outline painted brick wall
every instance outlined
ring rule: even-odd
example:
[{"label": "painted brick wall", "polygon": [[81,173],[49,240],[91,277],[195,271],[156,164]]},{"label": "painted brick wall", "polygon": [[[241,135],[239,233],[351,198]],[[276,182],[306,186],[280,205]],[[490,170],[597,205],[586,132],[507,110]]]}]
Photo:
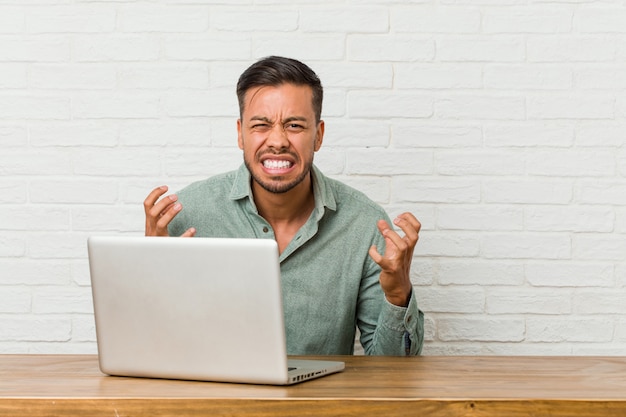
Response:
[{"label": "painted brick wall", "polygon": [[393,215],[408,209],[421,218],[423,229],[411,272],[417,297],[426,315],[427,340],[424,354],[626,354],[626,3],[622,0],[283,0],[164,0],[138,1],[42,0],[0,0],[0,352],[96,352],[86,253],[86,236],[111,233],[142,234],[142,201],[149,190],[164,183],[175,189],[194,180],[237,167],[242,159],[235,138],[236,103],[234,88],[239,73],[256,59],[273,53],[307,61],[320,75],[327,91],[324,112],[327,135],[316,163],[330,175],[363,190]]}]

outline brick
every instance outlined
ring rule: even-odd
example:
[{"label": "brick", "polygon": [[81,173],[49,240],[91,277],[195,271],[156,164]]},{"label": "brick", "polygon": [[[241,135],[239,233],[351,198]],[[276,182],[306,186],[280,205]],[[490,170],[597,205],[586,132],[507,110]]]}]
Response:
[{"label": "brick", "polygon": [[427,33],[443,33],[447,34],[466,33],[478,33],[481,28],[481,13],[477,9],[454,7],[412,6],[408,7],[393,7],[391,17],[391,27],[394,32]]},{"label": "brick", "polygon": [[415,178],[403,176],[394,178],[392,184],[393,193],[395,202],[434,203],[476,203],[480,201],[480,185],[478,181],[462,180],[456,180],[452,181],[446,180],[429,178],[426,180],[417,181]]},{"label": "brick", "polygon": [[540,123],[531,123],[527,124],[515,123],[508,123],[504,125],[487,125],[484,129],[484,133],[485,145],[493,147],[571,147],[574,143],[574,128],[570,126],[564,126],[556,124]]},{"label": "brick", "polygon": [[484,70],[484,82],[485,88],[490,89],[523,90],[567,90],[572,88],[574,76],[571,69],[565,67],[540,64],[487,64]]},{"label": "brick", "polygon": [[333,152],[330,148],[323,148],[315,154],[314,162],[325,174],[330,176],[337,175],[341,175],[345,171],[346,159],[345,152],[341,150]]},{"label": "brick", "polygon": [[10,36],[4,37],[0,37],[0,62],[5,61],[28,62],[61,62],[69,60],[70,54],[70,45],[69,38],[64,36],[18,36]]},{"label": "brick", "polygon": [[0,63],[0,89],[10,90],[11,89],[23,89],[27,87],[27,68],[25,64]]},{"label": "brick", "polygon": [[159,118],[161,109],[160,100],[157,96],[135,94],[104,93],[104,92],[99,94],[91,93],[78,96],[73,102],[73,117],[79,119],[132,119]]},{"label": "brick", "polygon": [[144,232],[145,216],[142,205],[138,204],[134,206],[101,206],[91,205],[87,207],[79,207],[72,209],[72,230],[77,231],[81,231],[93,233],[98,232]]},{"label": "brick", "polygon": [[112,66],[93,64],[70,65],[64,64],[37,64],[30,67],[30,85],[35,88],[40,89],[71,90],[76,89],[101,90],[109,90],[115,88],[117,80],[116,69]]},{"label": "brick", "polygon": [[531,234],[509,233],[498,233],[482,236],[482,248],[481,255],[488,259],[570,259],[572,256],[572,244],[569,236],[565,234],[549,233],[535,233]]},{"label": "brick", "polygon": [[93,313],[93,309],[91,288],[59,287],[38,287],[33,292],[33,312],[38,314],[83,313]]},{"label": "brick", "polygon": [[444,62],[456,61],[469,62],[522,62],[525,58],[525,43],[521,37],[511,36],[500,36],[496,37],[480,36],[452,37],[446,36],[437,40],[437,49],[436,58]]},{"label": "brick", "polygon": [[31,33],[84,33],[111,32],[115,30],[116,22],[116,9],[110,5],[94,5],[79,5],[48,7],[43,7],[27,9],[26,16],[26,30]]},{"label": "brick", "polygon": [[470,175],[522,175],[525,171],[525,161],[515,152],[495,150],[470,150],[466,151],[446,150],[442,150],[435,153],[435,170],[438,174],[445,175],[465,176]]},{"label": "brick", "polygon": [[27,185],[26,181],[13,179],[7,180],[0,179],[0,203],[24,203],[27,198]]},{"label": "brick", "polygon": [[551,96],[531,97],[528,101],[528,119],[613,119],[615,112],[615,99],[609,96],[576,96],[568,95],[566,96]]},{"label": "brick", "polygon": [[437,208],[437,227],[441,230],[465,230],[488,231],[500,231],[523,230],[524,226],[524,213],[522,208],[518,207],[499,206],[495,207],[491,206],[443,205]]},{"label": "brick", "polygon": [[0,167],[2,167],[2,172],[6,175],[62,175],[71,173],[70,155],[65,152],[58,150],[30,150],[26,151],[18,150],[4,150],[0,155]]},{"label": "brick", "polygon": [[96,342],[96,338],[95,323],[93,315],[80,315],[72,318],[72,342]]},{"label": "brick", "polygon": [[361,119],[326,118],[325,123],[324,143],[323,141],[322,149],[333,147],[345,148],[352,147],[364,148],[369,147],[388,147],[390,140],[390,128],[388,124],[377,120]]},{"label": "brick", "polygon": [[[237,59],[249,61],[252,59],[252,42],[248,39],[239,37],[234,34],[226,36],[219,36],[212,37],[193,35],[172,35],[164,37],[163,45],[164,55],[166,59],[177,61],[204,60],[208,61],[231,60]],[[235,74],[238,77],[241,72],[245,69],[247,65]],[[229,83],[228,87],[233,88],[234,83]]]},{"label": "brick", "polygon": [[615,43],[603,37],[578,36],[574,35],[566,36],[555,36],[551,35],[541,36],[537,35],[529,37],[526,44],[527,50],[527,57],[530,62],[555,62],[559,63],[576,62],[596,62],[611,61],[615,58],[616,47]]},{"label": "brick", "polygon": [[[211,120],[206,120],[191,119],[193,120],[171,121],[169,120],[156,122],[152,121],[148,122],[144,121],[131,121],[120,126],[120,143],[124,146],[149,147],[170,145],[175,146],[192,146],[207,147],[212,143]],[[231,136],[236,135],[235,126],[235,121],[230,122],[232,132]],[[235,140],[233,140],[230,146],[235,146]]]},{"label": "brick", "polygon": [[397,73],[391,65],[384,63],[347,63],[342,62],[330,64],[316,64],[314,70],[318,75],[322,81],[324,88],[391,88],[394,82],[394,78],[397,78]]},{"label": "brick", "polygon": [[621,90],[626,89],[626,75],[623,70],[623,66],[614,65],[609,66],[586,68],[584,67],[575,71],[576,87],[582,89],[615,91],[617,89]]},{"label": "brick", "polygon": [[626,11],[620,6],[616,4],[614,7],[586,7],[579,9],[576,19],[578,30],[583,33],[599,33],[603,34],[610,33],[616,33],[621,34],[626,33],[626,28],[624,24],[626,20]]},{"label": "brick", "polygon": [[485,310],[485,292],[481,289],[474,289],[462,288],[458,289],[452,288],[427,287],[420,289],[420,299],[421,297],[420,307],[424,312],[447,313],[483,313]]},{"label": "brick", "polygon": [[[366,194],[370,198],[379,204],[383,204],[388,202],[390,198],[389,185],[390,180],[387,178],[383,178],[351,176],[344,177],[340,176],[334,176],[332,177]],[[326,173],[328,171],[322,170]]]},{"label": "brick", "polygon": [[487,342],[519,342],[523,340],[525,336],[525,324],[523,319],[517,319],[513,318],[509,319],[491,318],[475,318],[442,318],[437,321],[438,327],[437,331],[440,340],[445,341],[473,341],[478,342],[482,341]]},{"label": "brick", "polygon": [[29,198],[33,203],[56,204],[74,204],[78,203],[91,204],[95,204],[99,203],[110,204],[114,203],[118,197],[118,187],[114,182],[107,179],[88,179],[70,178],[65,180],[60,178],[58,179],[43,179],[33,180],[29,186]]},{"label": "brick", "polygon": [[239,33],[244,32],[261,32],[265,31],[276,32],[292,32],[299,28],[299,15],[297,11],[283,10],[275,10],[253,9],[246,10],[238,9],[226,9],[216,8],[211,10],[209,21],[210,28],[214,30],[225,31],[231,31]]},{"label": "brick", "polygon": [[239,113],[236,96],[231,89],[220,89],[211,91],[200,91],[196,90],[188,92],[174,92],[165,94],[162,100],[164,109],[167,115],[175,117],[224,117],[229,116],[235,118]]},{"label": "brick", "polygon": [[346,43],[344,34],[302,34],[297,32],[285,37],[279,37],[263,34],[254,37],[252,49],[252,57],[259,58],[272,55],[279,55],[291,57],[299,59],[312,65],[311,61],[324,60],[339,60],[345,58],[345,45]]},{"label": "brick", "polygon": [[482,183],[484,201],[491,203],[510,203],[533,204],[567,204],[572,201],[573,195],[573,182],[548,178],[541,178],[537,179],[515,179],[509,180],[487,179]]},{"label": "brick", "polygon": [[569,33],[572,29],[572,25],[573,11],[561,8],[555,9],[537,6],[538,7],[510,8],[489,8],[483,13],[482,22],[483,32],[496,34],[503,33],[544,33],[548,34]]},{"label": "brick", "polygon": [[525,209],[524,218],[524,223],[527,230],[534,231],[559,231],[582,232],[612,232],[614,228],[614,222],[615,214],[613,209],[608,207],[585,206],[579,207],[551,207],[544,206],[540,207],[529,207]]},{"label": "brick", "polygon": [[85,146],[112,147],[118,145],[118,129],[114,123],[108,123],[104,122],[96,123],[88,121],[61,121],[63,122],[42,123],[38,123],[29,127],[30,145],[37,147],[62,147]]},{"label": "brick", "polygon": [[392,143],[395,147],[454,148],[470,148],[483,146],[482,128],[470,125],[464,126],[454,126],[449,124],[443,125],[425,125],[421,123],[408,122],[399,120],[394,120],[392,126]]},{"label": "brick", "polygon": [[[0,235],[0,257],[23,257],[26,252],[26,246],[24,238],[19,236],[10,234],[6,232]],[[21,232],[20,235],[24,235]]]},{"label": "brick", "polygon": [[69,209],[58,207],[46,207],[28,206],[24,207],[9,205],[0,206],[0,230],[13,230],[17,231],[40,230],[69,230]]},{"label": "brick", "polygon": [[473,63],[461,64],[444,64],[438,63],[408,64],[398,63],[394,65],[394,87],[400,89],[479,89],[483,87],[483,69],[481,65]]},{"label": "brick", "polygon": [[611,287],[614,283],[614,269],[612,265],[607,265],[600,262],[582,262],[560,261],[543,262],[538,261],[525,264],[525,269],[526,279],[530,285],[541,287]]},{"label": "brick", "polygon": [[118,29],[124,32],[157,32],[170,33],[199,32],[206,31],[209,27],[209,8],[205,6],[169,5],[141,4],[128,4],[118,9]]},{"label": "brick", "polygon": [[524,281],[524,266],[516,263],[512,263],[495,261],[486,262],[482,260],[464,260],[447,259],[441,262],[436,270],[437,278],[437,282],[441,285],[478,285],[517,286],[522,285]]},{"label": "brick", "polygon": [[436,233],[421,233],[420,244],[415,249],[415,254],[422,257],[438,256],[453,257],[462,257],[466,258],[477,257],[480,253],[480,240],[474,235],[460,233],[442,232]]},{"label": "brick", "polygon": [[[34,259],[49,260],[59,260],[81,258],[87,257],[87,234],[72,233],[64,232],[47,232],[45,233],[33,233],[27,237],[27,245],[30,257]],[[44,302],[39,308],[45,310],[46,302]],[[60,309],[63,301],[59,301],[59,307]]]},{"label": "brick", "polygon": [[148,66],[126,66],[118,72],[119,86],[124,89],[168,89],[172,88],[181,89],[196,89],[200,90],[208,88],[209,78],[208,69],[206,65],[158,65],[152,64]]},{"label": "brick", "polygon": [[434,112],[436,117],[442,119],[459,119],[463,120],[472,119],[499,120],[520,120],[526,118],[526,106],[525,101],[522,97],[514,96],[494,96],[472,95],[467,96],[463,95],[449,96],[435,100],[434,105]]},{"label": "brick", "polygon": [[89,35],[77,35],[73,37],[73,55],[75,60],[79,62],[142,61],[154,61],[158,59],[160,55],[160,43],[158,38],[148,35],[141,35],[112,33],[104,35],[97,34]]},{"label": "brick", "polygon": [[12,6],[0,6],[0,34],[5,33],[9,34],[12,33],[19,33],[24,31],[25,27],[24,20],[25,22],[25,9]]},{"label": "brick", "polygon": [[626,307],[624,303],[626,292],[626,288],[606,288],[601,290],[582,289],[576,290],[573,299],[574,313],[590,315],[606,314],[611,315],[618,314],[622,316],[626,314]]},{"label": "brick", "polygon": [[19,287],[8,287],[2,286],[2,293],[0,299],[0,314],[7,313],[13,314],[24,313],[29,313],[31,310],[31,304],[32,300],[31,291],[29,288]]},{"label": "brick", "polygon": [[577,202],[584,204],[605,204],[626,205],[626,184],[619,180],[595,180],[587,179],[577,183],[575,192],[576,194]]},{"label": "brick", "polygon": [[0,340],[7,341],[38,342],[65,342],[70,339],[71,329],[71,320],[60,317],[49,317],[34,315],[27,316],[0,316]]},{"label": "brick", "polygon": [[208,150],[179,150],[166,153],[164,159],[164,171],[167,176],[199,176],[204,177],[227,171],[233,170],[238,168],[242,161],[241,152],[237,147],[232,149]]},{"label": "brick", "polygon": [[433,112],[433,99],[420,94],[408,92],[388,90],[389,91],[356,91],[348,93],[348,114],[350,117],[365,118],[386,118],[398,117],[411,118],[428,118],[432,116]]},{"label": "brick", "polygon": [[526,157],[527,169],[528,173],[535,175],[587,177],[594,177],[611,176],[615,171],[615,163],[614,152],[606,151],[589,152],[585,150],[541,150],[531,153]]},{"label": "brick", "polygon": [[371,149],[355,150],[346,155],[346,166],[345,173],[349,175],[359,174],[392,175],[431,174],[433,171],[433,157],[432,152],[426,151],[387,150],[372,148]]},{"label": "brick", "polygon": [[417,62],[432,61],[435,56],[435,44],[433,40],[426,37],[422,38],[415,36],[408,36],[400,35],[394,36],[373,34],[375,35],[352,35],[348,37],[347,48],[347,55],[349,59],[355,61],[378,62],[382,61],[401,62]]},{"label": "brick", "polygon": [[336,6],[329,10],[329,7],[304,7],[300,10],[298,22],[298,28],[304,32],[340,32],[351,33],[355,32],[364,33],[386,33],[389,29],[389,15],[388,8],[382,7],[375,7],[358,5],[360,7],[346,7]]},{"label": "brick", "polygon": [[48,96],[31,93],[27,95],[21,94],[4,95],[0,96],[0,120],[5,119],[36,119],[44,120],[48,119],[57,120],[70,119],[70,101],[68,97],[54,96]]},{"label": "brick", "polygon": [[70,266],[67,262],[51,261],[39,261],[19,259],[0,259],[0,269],[3,273],[0,277],[0,284],[5,285],[29,285],[33,286],[42,285],[67,285],[70,281]]},{"label": "brick", "polygon": [[160,174],[162,169],[161,166],[160,153],[156,150],[106,148],[97,150],[85,149],[76,152],[73,163],[75,173],[83,175],[94,175],[107,176],[117,172],[123,172],[125,176],[132,175],[142,175],[155,176]]},{"label": "brick", "polygon": [[486,312],[493,315],[510,314],[521,314],[564,315],[572,312],[572,295],[570,289],[553,289],[537,288],[535,289],[517,289],[514,293],[507,290],[488,290],[486,298]]},{"label": "brick", "polygon": [[576,234],[572,236],[573,256],[577,259],[593,261],[603,260],[618,261],[622,259],[626,249],[626,243],[621,236],[613,234],[596,234],[591,233],[587,234]]},{"label": "brick", "polygon": [[612,340],[613,332],[613,323],[597,319],[584,319],[579,317],[573,318],[561,318],[551,317],[547,318],[528,319],[526,324],[527,328],[527,340],[534,342],[554,343],[559,342],[607,342]]},{"label": "brick", "polygon": [[613,124],[609,125],[602,123],[604,124],[580,126],[576,128],[576,145],[580,147],[622,147],[626,142],[626,138],[623,134],[626,128],[626,125],[618,124]]},{"label": "brick", "polygon": [[27,145],[28,141],[28,137],[26,128],[22,126],[13,125],[1,126],[0,124],[0,145],[2,148],[15,147],[21,147]]}]

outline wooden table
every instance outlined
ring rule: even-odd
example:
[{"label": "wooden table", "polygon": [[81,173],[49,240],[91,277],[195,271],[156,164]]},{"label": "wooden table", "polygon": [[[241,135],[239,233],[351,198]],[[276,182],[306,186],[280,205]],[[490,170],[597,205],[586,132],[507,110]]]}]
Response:
[{"label": "wooden table", "polygon": [[290,416],[320,415],[325,416],[495,416],[504,417],[527,416],[626,416],[626,357],[409,357],[331,357],[347,362],[344,372],[289,387],[112,377],[99,373],[96,355],[0,355],[0,416],[114,416],[217,416],[221,415]]}]

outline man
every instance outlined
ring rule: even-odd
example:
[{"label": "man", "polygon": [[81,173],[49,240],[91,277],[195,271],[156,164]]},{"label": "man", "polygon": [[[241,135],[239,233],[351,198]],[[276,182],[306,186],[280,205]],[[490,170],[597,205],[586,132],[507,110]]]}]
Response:
[{"label": "man", "polygon": [[352,354],[357,326],[361,332],[360,340],[366,354],[393,355],[414,355],[420,353],[423,342],[423,314],[418,308],[409,277],[410,265],[421,225],[411,213],[403,213],[393,221],[403,232],[403,237],[391,228],[387,213],[363,194],[335,180],[325,177],[313,163],[314,154],[322,145],[325,124],[321,119],[323,89],[317,75],[307,66],[296,60],[280,57],[268,57],[252,65],[241,75],[237,85],[240,115],[237,121],[238,145],[243,152],[244,164],[237,170],[191,184],[176,195],[167,195],[167,186],[154,189],[145,200],[146,236],[156,236],[268,238],[277,240],[280,256],[288,354]]}]

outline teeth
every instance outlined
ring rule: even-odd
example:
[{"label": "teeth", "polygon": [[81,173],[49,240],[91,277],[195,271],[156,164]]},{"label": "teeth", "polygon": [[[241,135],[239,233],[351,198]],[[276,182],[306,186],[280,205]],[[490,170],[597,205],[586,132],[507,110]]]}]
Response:
[{"label": "teeth", "polygon": [[284,169],[288,168],[292,165],[289,161],[279,160],[265,160],[263,163],[264,167],[268,168],[269,169]]}]

